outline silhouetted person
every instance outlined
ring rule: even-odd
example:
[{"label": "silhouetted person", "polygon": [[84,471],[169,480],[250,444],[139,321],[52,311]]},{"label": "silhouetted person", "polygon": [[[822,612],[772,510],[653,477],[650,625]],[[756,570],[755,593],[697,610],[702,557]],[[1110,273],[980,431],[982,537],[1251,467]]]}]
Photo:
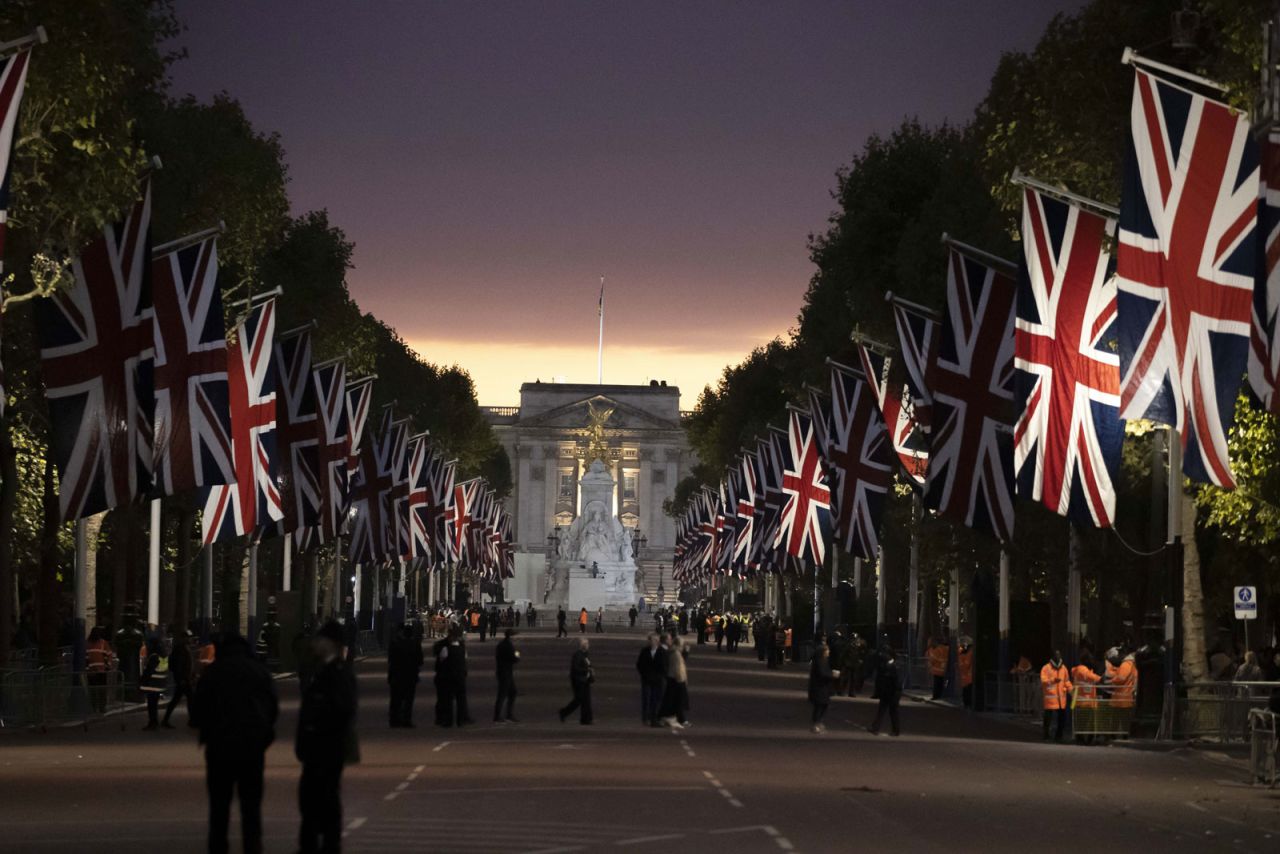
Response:
[{"label": "silhouetted person", "polygon": [[177,630],[172,632],[173,637],[171,650],[169,656],[169,671],[173,679],[174,685],[172,696],[166,708],[162,726],[166,728],[172,728],[170,721],[172,715],[180,700],[186,698],[188,706],[188,717],[191,717],[192,682],[194,671],[194,663],[189,644],[190,632],[186,630]]},{"label": "silhouetted person", "polygon": [[307,685],[302,697],[295,746],[295,755],[302,764],[298,795],[301,823],[298,846],[301,852],[336,852],[340,850],[342,829],[341,776],[344,765],[360,760],[354,725],[357,708],[356,680],[345,660],[344,650],[345,634],[341,625],[331,621],[322,626],[313,642],[319,667]]},{"label": "silhouetted person", "polygon": [[567,637],[567,615],[563,608],[560,608],[557,615],[557,638],[562,637]]},{"label": "silhouetted person", "polygon": [[586,725],[593,724],[593,716],[591,694],[591,687],[594,681],[593,669],[588,655],[589,645],[588,639],[584,637],[579,639],[579,648],[572,657],[570,671],[570,678],[573,694],[573,698],[569,704],[558,711],[562,723],[576,710],[580,710],[580,723]]},{"label": "silhouetted person", "polygon": [[391,727],[413,727],[412,715],[416,689],[423,660],[421,644],[415,637],[412,628],[402,622],[389,647],[387,659],[390,706],[389,714]]},{"label": "silhouetted person", "polygon": [[513,638],[517,633],[516,629],[507,628],[504,633],[504,639],[496,646],[495,655],[497,686],[497,696],[494,709],[494,721],[518,722],[514,715],[514,704],[517,694],[514,676],[514,670],[520,659],[520,653],[515,648]]},{"label": "silhouetted person", "polygon": [[885,713],[889,715],[892,735],[899,736],[899,704],[902,688],[902,679],[891,647],[887,644],[882,644],[877,661],[875,673],[875,690],[879,703],[875,718],[869,731],[877,735]]},{"label": "silhouetted person", "polygon": [[210,854],[221,854],[228,850],[227,832],[233,791],[239,795],[243,849],[248,854],[262,851],[261,803],[263,795],[264,754],[274,739],[278,705],[274,681],[265,667],[250,655],[248,642],[236,633],[224,634],[216,646],[216,660],[206,668],[199,679],[192,707],[193,718],[199,730],[199,742],[205,747],[206,781],[210,802],[208,848]]}]

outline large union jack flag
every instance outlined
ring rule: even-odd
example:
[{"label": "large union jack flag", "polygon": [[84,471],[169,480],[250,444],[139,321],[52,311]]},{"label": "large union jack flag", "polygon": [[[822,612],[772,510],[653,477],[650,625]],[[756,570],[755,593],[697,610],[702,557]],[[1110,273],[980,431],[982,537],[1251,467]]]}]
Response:
[{"label": "large union jack flag", "polygon": [[474,521],[473,513],[482,489],[482,483],[477,477],[455,485],[453,489],[453,499],[445,519],[450,561],[461,566],[469,566],[472,556],[468,554],[470,531]]},{"label": "large union jack flag", "polygon": [[1013,531],[1013,463],[1012,426],[1015,285],[1012,264],[985,259],[974,250],[952,243],[949,250],[946,312],[942,320],[936,356],[929,365],[928,380],[933,393],[931,452],[925,491],[925,505],[976,530],[988,531],[1006,543]]},{"label": "large union jack flag", "polygon": [[42,366],[51,419],[51,451],[60,476],[60,510],[63,520],[73,520],[125,504],[149,490],[153,463],[153,335],[150,242],[151,192],[146,180],[140,198],[123,221],[109,226],[72,263],[74,278],[71,287],[37,303]]},{"label": "large union jack flag", "polygon": [[452,550],[449,531],[450,519],[454,512],[456,469],[456,460],[437,462],[430,470],[430,487],[429,526],[431,541],[431,550],[430,559],[437,565],[444,565],[451,560]]},{"label": "large union jack flag", "polygon": [[783,461],[783,450],[788,440],[787,432],[771,426],[766,437],[758,441],[757,460],[759,465],[757,501],[752,563],[753,567],[772,572],[782,571],[785,551],[778,545],[778,529],[785,497],[782,489]]},{"label": "large union jack flag", "polygon": [[782,467],[781,490],[784,497],[776,538],[777,547],[806,566],[820,566],[824,560],[827,540],[831,534],[830,490],[817,443],[811,415],[805,410],[791,409],[789,413],[787,440],[782,449]]},{"label": "large union jack flag", "polygon": [[1280,130],[1271,129],[1262,147],[1261,170],[1261,195],[1258,215],[1261,249],[1252,303],[1252,330],[1248,371],[1252,396],[1264,411],[1280,415]]},{"label": "large union jack flag", "polygon": [[347,505],[349,441],[346,413],[346,377],[345,362],[338,360],[315,366],[312,373],[313,389],[317,406],[317,468],[320,485],[320,502],[319,523],[316,530],[320,542],[331,542],[342,530]]},{"label": "large union jack flag", "polygon": [[[3,262],[9,200],[13,142],[30,59],[30,47],[25,47],[11,55],[0,59],[0,279],[3,279]],[[0,417],[4,414],[6,393],[4,387],[4,374],[0,367]]]},{"label": "large union jack flag", "polygon": [[412,548],[408,507],[409,492],[408,471],[408,444],[410,428],[408,419],[400,419],[393,423],[391,432],[385,441],[386,467],[391,480],[391,489],[384,495],[383,534],[385,553],[390,558],[402,557],[407,558],[411,555]]},{"label": "large union jack flag", "polygon": [[431,448],[428,434],[424,433],[410,438],[407,452],[408,464],[408,475],[407,512],[410,534],[410,557],[415,559],[422,558],[431,559],[431,533],[430,514],[432,493],[431,488],[431,478],[433,467],[439,463]]},{"label": "large union jack flag", "polygon": [[1113,479],[1119,463],[1124,430],[1119,414],[1119,361],[1115,352],[1116,288],[1106,244],[1115,231],[1115,221],[1029,188],[1025,188],[1022,227],[1024,259],[1018,291],[1015,357],[1015,388],[1020,416],[1014,431],[1017,492],[1082,525],[1109,527],[1114,519],[1115,491]]},{"label": "large union jack flag", "polygon": [[155,425],[154,442],[157,494],[175,495],[203,487],[234,482],[227,366],[227,351],[215,237],[163,254],[153,260]]},{"label": "large union jack flag", "polygon": [[311,327],[307,326],[281,336],[275,345],[279,390],[277,412],[280,453],[280,484],[284,515],[279,532],[289,534],[320,524],[322,492],[325,487],[320,466],[317,405],[312,367]]},{"label": "large union jack flag", "polygon": [[919,431],[927,437],[932,427],[933,394],[928,378],[929,367],[935,357],[938,345],[939,325],[936,316],[931,312],[898,297],[889,295],[900,345],[901,363],[905,373],[905,382],[908,392],[903,403],[909,402],[911,419]]},{"label": "large union jack flag", "polygon": [[831,487],[831,503],[835,530],[845,551],[871,561],[878,555],[878,530],[886,503],[886,495],[893,476],[893,454],[873,389],[857,371],[831,362],[830,430],[825,455]]},{"label": "large union jack flag", "polygon": [[757,491],[758,464],[755,451],[744,451],[735,464],[739,467],[738,479],[736,532],[732,565],[735,571],[743,574],[749,567],[753,544]]},{"label": "large union jack flag", "polygon": [[345,398],[347,431],[348,435],[348,476],[353,477],[359,461],[359,455],[363,446],[365,429],[372,402],[372,377],[347,382]]},{"label": "large union jack flag", "polygon": [[1119,342],[1122,414],[1125,419],[1148,419],[1177,428],[1183,445],[1183,472],[1191,478],[1233,488],[1226,439],[1233,422],[1236,395],[1246,370],[1254,276],[1259,162],[1246,115],[1136,68],[1129,151],[1125,171],[1117,254]]},{"label": "large union jack flag", "polygon": [[255,532],[284,518],[278,483],[278,465],[276,447],[276,374],[274,362],[275,299],[269,298],[253,306],[243,321],[234,329],[234,337],[227,345],[228,379],[235,479],[233,483],[207,488],[204,493],[203,528],[205,545]]},{"label": "large union jack flag", "polygon": [[393,406],[389,404],[383,407],[380,430],[376,434],[362,437],[355,473],[350,482],[350,498],[351,504],[348,554],[352,563],[373,564],[385,560],[392,552],[394,528],[391,518],[395,481],[393,465],[396,441],[403,430],[403,422],[396,421]]},{"label": "large union jack flag", "polygon": [[871,383],[883,421],[886,425],[898,462],[910,485],[919,490],[923,489],[928,467],[928,443],[923,429],[915,420],[910,388],[901,378],[894,376],[897,362],[859,343],[857,347],[862,372]]}]

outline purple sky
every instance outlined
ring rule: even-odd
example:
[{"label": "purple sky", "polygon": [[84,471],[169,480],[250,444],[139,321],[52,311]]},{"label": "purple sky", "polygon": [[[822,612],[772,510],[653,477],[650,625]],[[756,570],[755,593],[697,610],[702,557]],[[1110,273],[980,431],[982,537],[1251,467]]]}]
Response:
[{"label": "purple sky", "polygon": [[686,407],[723,366],[792,325],[811,271],[805,237],[825,227],[834,175],[872,132],[887,132],[908,114],[929,122],[966,119],[983,94],[1002,50],[1031,48],[1055,11],[1077,9],[1080,0],[765,2],[265,2],[261,0],[185,0],[177,7],[189,30],[179,39],[191,54],[173,70],[173,91],[205,98],[224,88],[240,100],[259,129],[280,131],[287,153],[295,211],[324,207],[357,245],[350,286],[361,306],[390,322],[428,359],[471,369],[483,403],[515,403],[519,381],[563,375],[572,382],[595,380],[597,277],[607,275],[605,381],[639,382],[655,376],[681,384]]}]

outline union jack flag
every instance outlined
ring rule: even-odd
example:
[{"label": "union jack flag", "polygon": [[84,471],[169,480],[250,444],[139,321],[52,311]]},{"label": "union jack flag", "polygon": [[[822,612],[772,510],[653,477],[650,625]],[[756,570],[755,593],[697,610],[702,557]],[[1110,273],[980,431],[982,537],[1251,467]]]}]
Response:
[{"label": "union jack flag", "polygon": [[863,374],[871,383],[883,420],[887,427],[898,462],[910,485],[922,491],[926,479],[929,457],[927,440],[924,430],[915,420],[910,388],[904,381],[894,375],[896,362],[859,343],[857,349]]},{"label": "union jack flag", "polygon": [[893,476],[893,455],[873,390],[860,374],[842,365],[830,363],[831,369],[831,395],[830,436],[825,455],[831,484],[831,506],[836,531],[845,550],[870,561],[878,555],[878,530],[885,506],[887,491]]},{"label": "union jack flag", "polygon": [[936,315],[897,297],[889,295],[900,345],[901,363],[906,372],[905,382],[909,392],[910,416],[919,430],[927,437],[931,430],[933,422],[933,392],[928,380],[929,367],[935,357],[938,345],[939,326]]},{"label": "union jack flag", "polygon": [[175,495],[202,487],[234,482],[227,366],[227,350],[215,238],[210,238],[159,256],[153,260],[155,429],[154,447],[157,493]]},{"label": "union jack flag", "polygon": [[357,456],[358,462],[350,487],[351,510],[348,554],[353,563],[368,564],[379,563],[392,554],[394,531],[389,517],[393,509],[392,494],[395,484],[393,461],[397,436],[403,430],[403,422],[396,421],[393,406],[388,405],[383,408],[381,428],[377,434],[365,437]]},{"label": "union jack flag", "polygon": [[1137,68],[1132,106],[1130,147],[1125,169],[1117,259],[1121,413],[1125,419],[1147,419],[1177,428],[1183,445],[1183,471],[1189,478],[1233,488],[1226,438],[1233,423],[1236,394],[1247,368],[1251,307],[1256,266],[1255,242],[1259,180],[1257,154],[1246,115]]},{"label": "union jack flag", "polygon": [[[0,58],[0,279],[3,279],[3,263],[8,204],[9,200],[13,141],[30,58],[30,48],[26,47],[7,57]],[[0,367],[0,417],[4,414],[6,396],[3,371]]]},{"label": "union jack flag", "polygon": [[749,567],[749,561],[752,549],[757,490],[757,464],[755,452],[745,451],[736,463],[739,468],[739,480],[736,530],[732,566],[738,572],[743,574]]},{"label": "union jack flag", "polygon": [[1261,194],[1258,218],[1262,245],[1252,303],[1252,330],[1248,372],[1253,397],[1264,411],[1280,415],[1280,130],[1271,129],[1262,147]]},{"label": "union jack flag", "polygon": [[387,463],[392,482],[391,489],[384,498],[386,510],[384,515],[386,552],[389,557],[411,557],[412,547],[408,506],[409,496],[408,465],[409,420],[402,419],[394,423],[386,451],[389,456]]},{"label": "union jack flag", "polygon": [[514,540],[511,517],[509,513],[504,508],[500,516],[499,531],[501,542],[501,573],[503,578],[513,578],[515,562]]},{"label": "union jack flag", "polygon": [[430,514],[432,493],[431,486],[432,469],[439,463],[430,447],[428,435],[424,433],[410,438],[407,454],[408,460],[408,482],[407,513],[409,521],[411,542],[410,557],[431,559],[431,518]]},{"label": "union jack flag", "polygon": [[372,378],[349,382],[346,387],[346,419],[348,435],[348,476],[353,477],[358,463],[368,416],[372,401]]},{"label": "union jack flag", "polygon": [[735,486],[732,480],[732,472],[728,471],[719,483],[716,499],[716,513],[715,520],[716,534],[715,549],[711,569],[725,572],[730,571],[735,547],[735,529],[737,510],[737,502]]},{"label": "union jack flag", "polygon": [[317,403],[317,468],[320,485],[320,509],[317,533],[321,542],[331,542],[342,530],[347,505],[349,441],[346,413],[346,377],[345,362],[333,361],[315,367],[312,372],[313,389]]},{"label": "union jack flag", "polygon": [[925,492],[925,505],[974,529],[992,532],[1001,542],[1007,542],[1013,530],[1013,464],[1012,423],[1015,282],[1012,277],[1013,265],[998,268],[969,249],[952,243],[949,252],[946,311],[941,325],[936,356],[929,366],[928,378],[933,394],[931,453]]},{"label": "union jack flag", "polygon": [[778,529],[785,497],[782,490],[782,469],[783,448],[789,439],[787,433],[771,425],[767,438],[759,440],[757,455],[759,467],[756,518],[752,562],[755,567],[767,571],[776,572],[782,569],[783,562],[778,544]]},{"label": "union jack flag", "polygon": [[149,490],[153,463],[153,335],[150,242],[151,193],[149,180],[144,182],[141,196],[123,222],[110,225],[73,262],[73,285],[36,304],[43,373],[50,412],[50,446],[60,479],[60,510],[63,520],[73,520],[125,504]]},{"label": "union jack flag", "polygon": [[321,477],[317,407],[312,367],[311,329],[307,327],[281,337],[275,344],[280,394],[277,407],[278,439],[281,447],[280,462],[280,483],[284,515],[280,533],[293,533],[301,529],[318,525],[321,519],[322,491],[327,487]]},{"label": "union jack flag", "polygon": [[474,506],[479,497],[482,486],[478,477],[455,485],[452,491],[453,498],[445,518],[450,561],[463,566],[469,566],[468,544],[469,532],[473,522],[473,512]]},{"label": "union jack flag", "polygon": [[1124,430],[1119,414],[1119,361],[1115,352],[1116,288],[1105,243],[1115,234],[1115,221],[1029,188],[1025,190],[1022,231],[1025,258],[1017,298],[1015,389],[1021,415],[1013,431],[1017,492],[1078,523],[1108,528],[1114,519],[1115,491],[1113,480],[1119,462]]},{"label": "union jack flag", "polygon": [[250,533],[284,518],[277,480],[278,468],[276,445],[276,373],[273,362],[273,341],[275,322],[275,299],[269,298],[252,307],[246,317],[234,330],[234,338],[227,343],[228,380],[235,480],[230,484],[213,486],[204,490],[203,540],[206,545]]},{"label": "union jack flag", "polygon": [[432,558],[437,565],[443,565],[451,559],[451,549],[449,533],[449,518],[454,512],[453,504],[455,496],[456,460],[439,462],[431,471],[431,501],[429,517],[431,526],[432,546]]},{"label": "union jack flag", "polygon": [[806,566],[820,566],[825,557],[826,542],[831,533],[830,490],[817,445],[812,417],[806,410],[790,409],[786,444],[782,448],[782,471],[781,488],[784,498],[776,539],[777,546]]}]

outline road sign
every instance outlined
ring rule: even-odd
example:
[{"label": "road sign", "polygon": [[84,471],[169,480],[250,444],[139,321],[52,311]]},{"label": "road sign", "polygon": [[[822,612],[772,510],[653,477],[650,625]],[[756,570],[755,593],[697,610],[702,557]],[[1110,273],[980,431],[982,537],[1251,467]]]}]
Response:
[{"label": "road sign", "polygon": [[1249,620],[1256,619],[1257,613],[1256,588],[1252,586],[1236,586],[1233,598],[1235,617],[1242,620]]}]

